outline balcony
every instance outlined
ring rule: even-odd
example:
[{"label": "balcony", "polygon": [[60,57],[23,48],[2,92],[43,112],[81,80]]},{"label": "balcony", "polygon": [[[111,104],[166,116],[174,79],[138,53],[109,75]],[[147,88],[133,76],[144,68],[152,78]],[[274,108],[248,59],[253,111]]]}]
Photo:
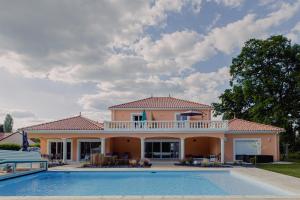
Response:
[{"label": "balcony", "polygon": [[122,131],[126,132],[130,131],[131,132],[157,132],[161,131],[162,132],[171,131],[177,132],[182,131],[197,132],[220,131],[224,131],[228,130],[228,121],[224,120],[220,121],[213,121],[209,120],[205,121],[201,121],[105,121],[104,124],[104,131],[113,131],[122,132]]}]

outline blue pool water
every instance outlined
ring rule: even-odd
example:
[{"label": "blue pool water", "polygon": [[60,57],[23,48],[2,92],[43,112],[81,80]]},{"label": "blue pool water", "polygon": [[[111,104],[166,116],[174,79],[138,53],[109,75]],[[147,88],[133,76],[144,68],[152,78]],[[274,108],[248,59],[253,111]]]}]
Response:
[{"label": "blue pool water", "polygon": [[86,196],[109,195],[280,195],[283,193],[270,187],[246,180],[234,175],[227,171],[167,171],[146,171],[142,172],[44,172],[3,181],[0,181],[0,196]]}]

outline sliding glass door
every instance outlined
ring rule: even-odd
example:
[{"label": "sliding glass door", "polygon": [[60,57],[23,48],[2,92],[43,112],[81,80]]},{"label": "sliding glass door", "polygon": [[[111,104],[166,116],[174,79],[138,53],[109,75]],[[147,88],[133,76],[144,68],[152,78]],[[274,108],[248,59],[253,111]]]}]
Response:
[{"label": "sliding glass door", "polygon": [[151,140],[145,142],[145,156],[146,158],[163,159],[178,159],[179,157],[179,141],[175,140],[170,140],[172,141],[166,140]]},{"label": "sliding glass door", "polygon": [[101,142],[99,141],[81,141],[83,142],[79,142],[80,150],[80,155],[79,159],[82,160],[89,160],[91,158],[92,150],[93,149],[100,148],[101,146]]}]

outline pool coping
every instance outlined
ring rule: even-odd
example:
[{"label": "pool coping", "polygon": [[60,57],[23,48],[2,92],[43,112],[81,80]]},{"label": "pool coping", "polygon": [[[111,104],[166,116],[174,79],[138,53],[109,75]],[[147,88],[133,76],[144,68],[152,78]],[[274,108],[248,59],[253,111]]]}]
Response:
[{"label": "pool coping", "polygon": [[134,172],[141,171],[230,171],[230,173],[241,175],[242,177],[253,181],[253,180],[287,192],[292,194],[286,195],[228,195],[224,196],[216,195],[187,195],[165,196],[154,196],[150,195],[140,196],[136,196],[128,195],[124,196],[120,195],[112,196],[114,195],[96,196],[0,196],[0,200],[13,200],[17,199],[28,200],[34,199],[55,200],[67,199],[65,200],[74,199],[86,200],[93,199],[160,199],[211,199],[209,200],[218,199],[300,199],[300,179],[298,178],[285,175],[261,169],[255,168],[203,168],[193,167],[195,168],[187,167],[175,167],[171,166],[167,167],[137,168],[78,168],[68,166],[70,167],[56,168],[50,168],[49,171],[52,172],[66,172],[70,171],[87,172],[115,172],[130,171]]},{"label": "pool coping", "polygon": [[263,196],[259,195],[231,195],[225,196],[219,195],[221,196],[211,195],[190,195],[184,196],[186,195],[180,196],[129,196],[131,195],[125,196],[113,196],[115,195],[108,196],[102,195],[104,196],[0,196],[0,200],[35,200],[33,199],[40,200],[72,200],[76,199],[80,200],[107,199],[125,199],[129,200],[148,199],[165,199],[169,200],[174,199],[192,199],[197,200],[208,199],[212,200],[217,199],[215,200],[224,199],[250,199],[254,200],[257,199],[261,200],[266,199],[266,200],[275,199],[298,199],[300,200],[300,195],[277,196],[271,195],[267,195]]}]

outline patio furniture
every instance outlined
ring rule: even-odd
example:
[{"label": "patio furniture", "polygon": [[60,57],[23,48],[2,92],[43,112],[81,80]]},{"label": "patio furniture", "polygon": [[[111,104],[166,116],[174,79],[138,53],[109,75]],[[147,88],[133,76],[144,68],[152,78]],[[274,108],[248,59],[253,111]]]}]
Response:
[{"label": "patio furniture", "polygon": [[209,157],[209,161],[212,162],[216,162],[217,160],[217,159],[216,155],[210,155]]}]

